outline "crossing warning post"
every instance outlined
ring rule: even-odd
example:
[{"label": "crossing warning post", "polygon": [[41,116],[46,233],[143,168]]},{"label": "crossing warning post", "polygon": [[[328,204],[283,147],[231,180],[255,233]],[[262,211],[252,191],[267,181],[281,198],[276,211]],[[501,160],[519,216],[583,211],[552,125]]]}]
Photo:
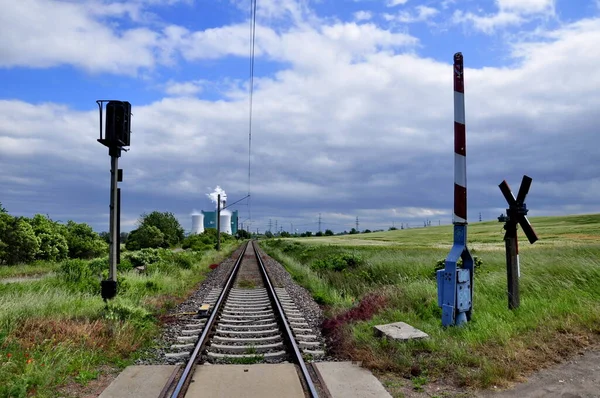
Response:
[{"label": "crossing warning post", "polygon": [[504,228],[506,231],[504,238],[506,251],[508,296],[508,305],[511,310],[520,307],[519,279],[520,275],[520,265],[518,249],[517,227],[519,224],[531,244],[537,241],[538,237],[527,217],[528,210],[525,203],[525,199],[530,189],[532,179],[524,174],[523,179],[516,198],[514,196],[506,180],[498,185],[509,206],[507,210],[507,215],[499,217],[499,222],[505,222]]}]

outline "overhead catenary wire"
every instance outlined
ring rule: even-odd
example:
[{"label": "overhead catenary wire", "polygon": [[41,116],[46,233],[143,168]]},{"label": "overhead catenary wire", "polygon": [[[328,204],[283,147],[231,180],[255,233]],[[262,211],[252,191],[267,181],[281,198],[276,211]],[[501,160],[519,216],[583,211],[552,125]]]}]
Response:
[{"label": "overhead catenary wire", "polygon": [[257,0],[251,0],[250,34],[250,68],[249,91],[249,112],[248,143],[248,203],[247,201],[248,209],[248,217],[250,220],[250,224],[252,221],[252,217],[250,199],[251,201],[251,159],[252,137],[252,122],[253,106],[254,68],[255,48],[256,26],[256,16]]}]

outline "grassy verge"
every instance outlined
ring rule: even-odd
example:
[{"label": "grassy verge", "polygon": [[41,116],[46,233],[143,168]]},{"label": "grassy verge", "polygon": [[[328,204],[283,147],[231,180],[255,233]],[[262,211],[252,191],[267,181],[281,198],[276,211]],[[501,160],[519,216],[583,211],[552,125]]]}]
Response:
[{"label": "grassy verge", "polygon": [[[42,397],[69,396],[64,386],[75,383],[84,385],[101,374],[100,369],[121,368],[133,362],[139,348],[148,347],[159,331],[160,315],[184,299],[209,272],[209,265],[221,261],[232,253],[238,243],[232,242],[226,244],[221,252],[210,251],[202,253],[173,253],[165,251],[147,265],[145,273],[141,274],[135,269],[119,271],[119,294],[106,306],[100,297],[98,275],[90,271],[104,264],[103,260],[82,261],[74,260],[57,265],[57,275],[38,281],[0,285],[0,385],[0,396],[20,397],[31,396]],[[149,256],[137,256],[138,260]]]},{"label": "grassy verge", "polygon": [[[415,387],[421,388],[425,380],[445,378],[460,386],[483,388],[493,385],[503,385],[547,364],[559,361],[583,348],[600,342],[600,216],[567,217],[532,219],[542,240],[533,245],[521,244],[521,307],[513,312],[507,309],[505,257],[500,223],[480,223],[469,226],[469,245],[483,262],[475,274],[474,311],[473,320],[464,327],[444,329],[441,325],[441,311],[437,305],[437,289],[434,271],[436,261],[447,256],[451,241],[451,228],[439,227],[320,239],[272,240],[261,243],[267,252],[284,264],[298,282],[308,288],[316,299],[327,306],[330,327],[337,331],[336,349],[338,353],[363,361],[371,368],[395,373],[400,377],[412,378]],[[395,343],[373,337],[373,325],[404,321],[428,333],[430,340],[404,343]]]},{"label": "grassy verge", "polygon": [[0,266],[0,280],[2,279],[22,277],[29,277],[48,274],[54,272],[59,268],[59,264],[50,262],[39,261],[32,264],[19,265],[11,266]]}]

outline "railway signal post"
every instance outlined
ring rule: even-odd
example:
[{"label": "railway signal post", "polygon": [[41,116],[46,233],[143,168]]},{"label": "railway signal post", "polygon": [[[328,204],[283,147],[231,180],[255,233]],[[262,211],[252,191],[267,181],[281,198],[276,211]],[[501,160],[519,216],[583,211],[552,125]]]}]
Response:
[{"label": "railway signal post", "polygon": [[[473,258],[467,247],[467,201],[466,178],[466,136],[465,119],[463,57],[461,52],[454,54],[454,66],[453,70],[454,82],[454,113],[455,117],[454,128],[455,153],[454,162],[454,213],[453,217],[454,231],[454,241],[453,246],[445,261],[445,268],[437,271],[438,306],[442,308],[442,326],[451,326],[464,324],[471,319],[472,309],[473,275]],[[462,258],[462,267],[457,263]]]},{"label": "railway signal post", "polygon": [[[111,159],[110,208],[110,222],[109,275],[108,280],[101,281],[101,291],[102,297],[105,301],[116,296],[117,292],[117,265],[120,261],[120,190],[117,183],[122,181],[122,170],[118,168],[118,160],[121,155],[122,150],[127,151],[126,147],[130,146],[131,105],[129,102],[112,100],[97,100],[100,116],[100,137],[97,141],[108,148]],[[104,103],[106,103],[106,122],[103,131],[103,113]]]},{"label": "railway signal post", "polygon": [[508,303],[509,309],[519,308],[520,302],[519,286],[520,268],[518,249],[517,225],[520,224],[531,245],[539,239],[527,217],[528,210],[525,203],[525,198],[529,191],[532,181],[530,177],[524,175],[516,199],[505,179],[499,186],[499,187],[509,206],[507,210],[507,215],[499,217],[499,222],[505,222],[504,228],[506,232],[504,237],[506,250],[507,271],[508,293]]}]

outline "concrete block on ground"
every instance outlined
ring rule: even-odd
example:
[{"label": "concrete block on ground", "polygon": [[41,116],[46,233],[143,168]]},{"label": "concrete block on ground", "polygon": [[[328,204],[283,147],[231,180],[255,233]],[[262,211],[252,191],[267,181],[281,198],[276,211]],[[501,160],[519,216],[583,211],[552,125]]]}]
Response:
[{"label": "concrete block on ground", "polygon": [[368,370],[360,367],[350,362],[315,362],[314,365],[317,369],[332,398],[393,398],[385,389],[379,380]]},{"label": "concrete block on ground", "polygon": [[295,365],[287,363],[279,364],[223,365],[201,365],[196,367],[189,389],[186,395],[187,398],[228,398],[233,397],[256,398],[304,398],[305,396]]},{"label": "concrete block on ground", "polygon": [[170,377],[177,367],[174,365],[153,365],[151,366],[129,366],[122,372],[118,376],[100,395],[99,398],[137,398],[141,397],[148,398],[158,397]]},{"label": "concrete block on ground", "polygon": [[376,335],[381,337],[384,336],[391,339],[399,341],[403,341],[415,339],[421,339],[430,337],[427,334],[420,330],[415,328],[410,325],[403,322],[398,322],[394,323],[374,326],[374,330]]}]

